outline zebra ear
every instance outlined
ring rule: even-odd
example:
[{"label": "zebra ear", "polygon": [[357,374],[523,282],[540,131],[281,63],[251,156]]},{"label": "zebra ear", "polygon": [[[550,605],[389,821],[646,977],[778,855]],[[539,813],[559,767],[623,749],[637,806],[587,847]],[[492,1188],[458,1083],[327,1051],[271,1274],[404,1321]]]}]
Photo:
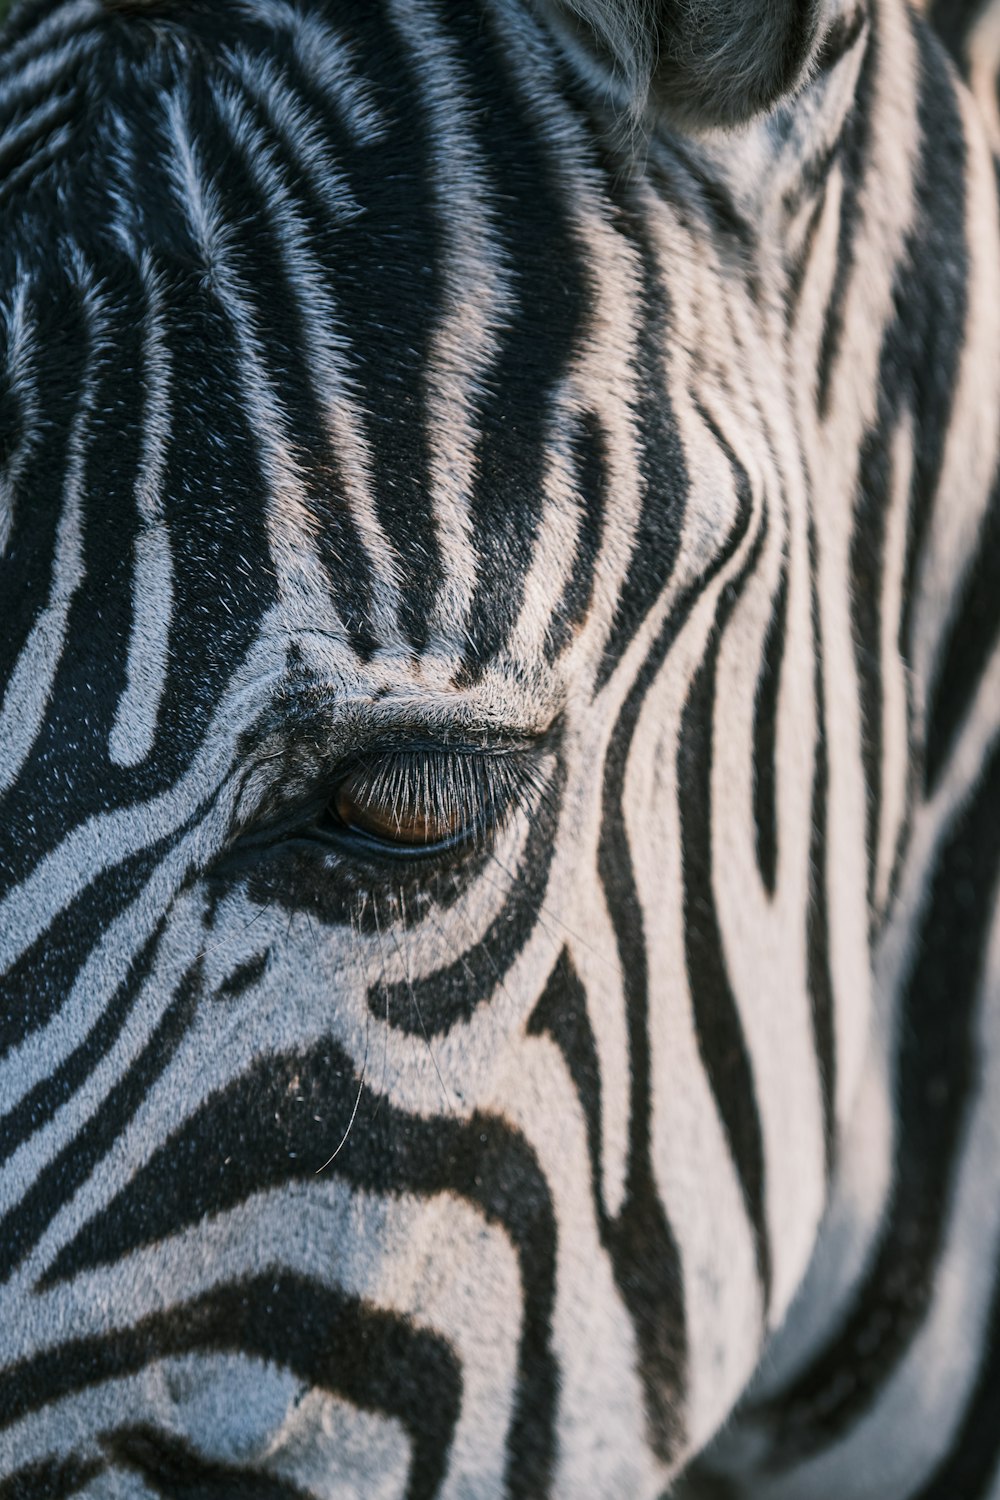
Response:
[{"label": "zebra ear", "polygon": [[634,113],[663,112],[676,123],[693,127],[734,126],[761,114],[794,89],[806,73],[819,31],[824,0],[549,0],[585,43],[601,54],[625,87]]}]

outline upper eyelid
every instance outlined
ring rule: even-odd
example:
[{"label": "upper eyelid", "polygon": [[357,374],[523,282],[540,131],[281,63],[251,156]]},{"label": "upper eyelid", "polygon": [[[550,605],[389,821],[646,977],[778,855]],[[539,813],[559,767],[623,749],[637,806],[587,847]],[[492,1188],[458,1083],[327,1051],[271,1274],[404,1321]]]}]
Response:
[{"label": "upper eyelid", "polygon": [[[522,797],[530,796],[545,778],[542,765],[553,748],[540,743],[508,742],[498,745],[430,742],[411,738],[364,745],[341,755],[324,766],[316,765],[304,776],[287,780],[273,774],[283,756],[273,757],[269,763],[268,786],[241,809],[229,845],[265,840],[322,815],[341,785],[363,768],[370,768],[375,778],[405,757],[437,757],[440,763],[462,757],[477,763],[477,769],[488,777],[495,772],[497,799],[493,810],[499,812],[506,801],[511,811]],[[507,778],[500,774],[501,763],[507,767]]]}]

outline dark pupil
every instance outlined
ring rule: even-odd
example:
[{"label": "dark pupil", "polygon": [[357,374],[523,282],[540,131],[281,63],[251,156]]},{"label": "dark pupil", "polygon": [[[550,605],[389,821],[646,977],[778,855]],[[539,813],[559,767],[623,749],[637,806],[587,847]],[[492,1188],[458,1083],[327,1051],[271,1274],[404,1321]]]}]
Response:
[{"label": "dark pupil", "polygon": [[461,832],[459,811],[455,808],[443,806],[439,797],[428,798],[425,792],[415,788],[391,787],[366,784],[365,776],[358,774],[347,779],[338,789],[334,797],[334,810],[345,828],[385,842],[405,846],[430,846],[453,839]]}]

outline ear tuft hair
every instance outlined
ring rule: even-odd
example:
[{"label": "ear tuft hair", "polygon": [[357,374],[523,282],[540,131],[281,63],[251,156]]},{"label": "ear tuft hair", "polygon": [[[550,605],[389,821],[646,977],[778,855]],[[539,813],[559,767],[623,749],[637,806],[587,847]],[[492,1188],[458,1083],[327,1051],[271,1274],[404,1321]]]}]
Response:
[{"label": "ear tuft hair", "polygon": [[610,65],[623,82],[635,112],[662,111],[678,123],[697,127],[738,125],[762,113],[795,88],[806,71],[817,40],[823,0],[554,0],[555,5]]}]

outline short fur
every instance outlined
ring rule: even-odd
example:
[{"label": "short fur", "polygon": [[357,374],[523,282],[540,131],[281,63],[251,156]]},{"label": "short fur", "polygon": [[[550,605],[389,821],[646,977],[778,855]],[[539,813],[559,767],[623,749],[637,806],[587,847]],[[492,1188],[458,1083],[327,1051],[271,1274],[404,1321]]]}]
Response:
[{"label": "short fur", "polygon": [[675,123],[692,127],[731,126],[747,122],[794,89],[803,77],[817,39],[822,8],[817,0],[676,0],[554,0],[592,40],[623,81],[633,112],[663,112]]}]

